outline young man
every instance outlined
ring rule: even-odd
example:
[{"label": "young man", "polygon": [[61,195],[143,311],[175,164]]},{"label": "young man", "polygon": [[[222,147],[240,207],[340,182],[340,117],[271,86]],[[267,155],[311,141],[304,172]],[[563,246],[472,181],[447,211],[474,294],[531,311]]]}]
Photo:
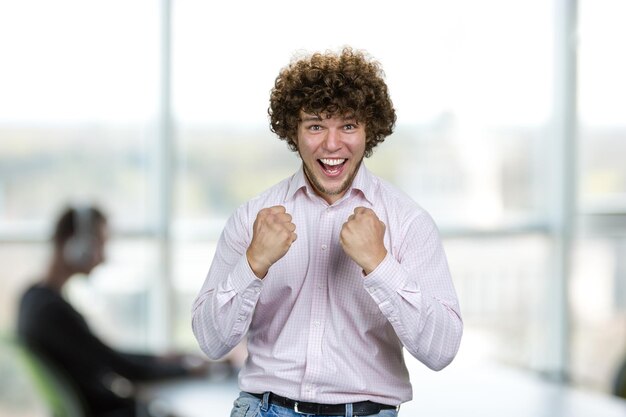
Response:
[{"label": "young man", "polygon": [[395,114],[379,64],[360,52],[347,48],[339,53],[314,54],[291,63],[279,73],[271,94],[269,112],[272,130],[301,156],[302,169],[236,210],[222,233],[209,273],[193,306],[193,328],[202,350],[211,358],[223,357],[247,335],[249,356],[238,377],[242,393],[234,403],[233,416],[360,415],[396,416],[399,404],[412,399],[412,390],[402,352],[403,347],[427,366],[438,371],[451,362],[459,347],[463,327],[457,299],[436,225],[428,214],[412,200],[367,170],[361,161],[394,130]]}]

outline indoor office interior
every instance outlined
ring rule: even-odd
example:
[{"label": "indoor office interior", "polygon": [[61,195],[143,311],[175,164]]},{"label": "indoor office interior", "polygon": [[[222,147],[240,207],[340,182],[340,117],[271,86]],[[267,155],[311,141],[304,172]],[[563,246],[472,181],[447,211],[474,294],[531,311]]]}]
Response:
[{"label": "indoor office interior", "polygon": [[[396,131],[364,161],[370,170],[402,189],[430,213],[440,229],[461,308],[465,329],[459,353],[448,369],[433,373],[407,355],[415,397],[399,414],[404,417],[465,415],[608,416],[626,415],[626,401],[614,394],[616,376],[626,355],[626,105],[625,2],[621,0],[460,0],[296,2],[274,0],[221,2],[193,0],[130,1],[24,0],[0,2],[0,332],[6,340],[13,334],[20,294],[39,277],[50,255],[50,233],[55,218],[67,204],[96,203],[109,217],[111,232],[106,261],[86,279],[72,280],[64,294],[87,318],[92,329],[113,346],[130,350],[200,352],[191,330],[191,305],[206,275],[223,225],[236,207],[297,170],[301,161],[269,129],[267,106],[275,77],[294,55],[347,46],[366,50],[382,64],[397,114]],[[5,344],[0,351],[0,416],[26,417],[49,416],[38,390],[15,363],[14,354]],[[226,415],[238,390],[234,379],[212,381],[206,395],[215,395]]]}]

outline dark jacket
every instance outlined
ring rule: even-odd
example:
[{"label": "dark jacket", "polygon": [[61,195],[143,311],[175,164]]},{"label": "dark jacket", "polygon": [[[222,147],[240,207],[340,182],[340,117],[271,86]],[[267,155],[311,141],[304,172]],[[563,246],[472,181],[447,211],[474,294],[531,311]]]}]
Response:
[{"label": "dark jacket", "polygon": [[19,307],[17,332],[20,340],[36,353],[63,371],[77,390],[87,409],[86,414],[90,416],[108,415],[111,411],[125,408],[130,410],[135,408],[135,398],[125,398],[111,391],[110,383],[113,376],[119,375],[133,382],[145,381],[185,375],[188,373],[181,364],[158,361],[155,356],[121,353],[109,347],[91,332],[85,320],[58,292],[40,285],[31,286],[23,295]]}]

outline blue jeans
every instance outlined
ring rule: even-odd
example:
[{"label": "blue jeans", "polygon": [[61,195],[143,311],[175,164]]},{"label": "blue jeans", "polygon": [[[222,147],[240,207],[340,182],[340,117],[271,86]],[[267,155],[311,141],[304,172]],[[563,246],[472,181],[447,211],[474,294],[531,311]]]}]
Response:
[{"label": "blue jeans", "polygon": [[[308,415],[297,413],[294,410],[270,404],[269,405],[266,394],[263,400],[241,391],[239,398],[234,401],[234,406],[229,417],[326,417],[319,415]],[[398,413],[395,409],[381,410],[378,414],[374,414],[366,417],[397,417]],[[353,417],[352,412],[349,405],[346,411],[345,417]]]}]

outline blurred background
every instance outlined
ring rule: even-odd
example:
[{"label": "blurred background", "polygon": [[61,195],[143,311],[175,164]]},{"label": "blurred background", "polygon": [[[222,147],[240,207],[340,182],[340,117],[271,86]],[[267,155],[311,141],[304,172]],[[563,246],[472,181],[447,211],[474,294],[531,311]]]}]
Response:
[{"label": "blurred background", "polygon": [[[114,227],[107,262],[88,280],[73,280],[68,295],[105,339],[122,348],[198,350],[190,329],[190,306],[208,270],[218,236],[228,216],[237,206],[298,169],[299,161],[268,129],[268,94],[279,71],[295,53],[351,46],[366,50],[382,63],[398,117],[396,132],[365,162],[371,170],[404,190],[432,214],[440,228],[460,300],[466,331],[459,356],[477,355],[595,392],[610,393],[615,373],[626,352],[626,72],[625,36],[626,3],[622,0],[459,0],[300,2],[271,0],[222,2],[183,0],[147,1],[23,0],[0,2],[0,332],[12,332],[19,294],[38,277],[48,258],[48,240],[54,218],[66,203],[92,201],[104,207]],[[10,375],[0,373],[0,387],[11,385]]]}]

